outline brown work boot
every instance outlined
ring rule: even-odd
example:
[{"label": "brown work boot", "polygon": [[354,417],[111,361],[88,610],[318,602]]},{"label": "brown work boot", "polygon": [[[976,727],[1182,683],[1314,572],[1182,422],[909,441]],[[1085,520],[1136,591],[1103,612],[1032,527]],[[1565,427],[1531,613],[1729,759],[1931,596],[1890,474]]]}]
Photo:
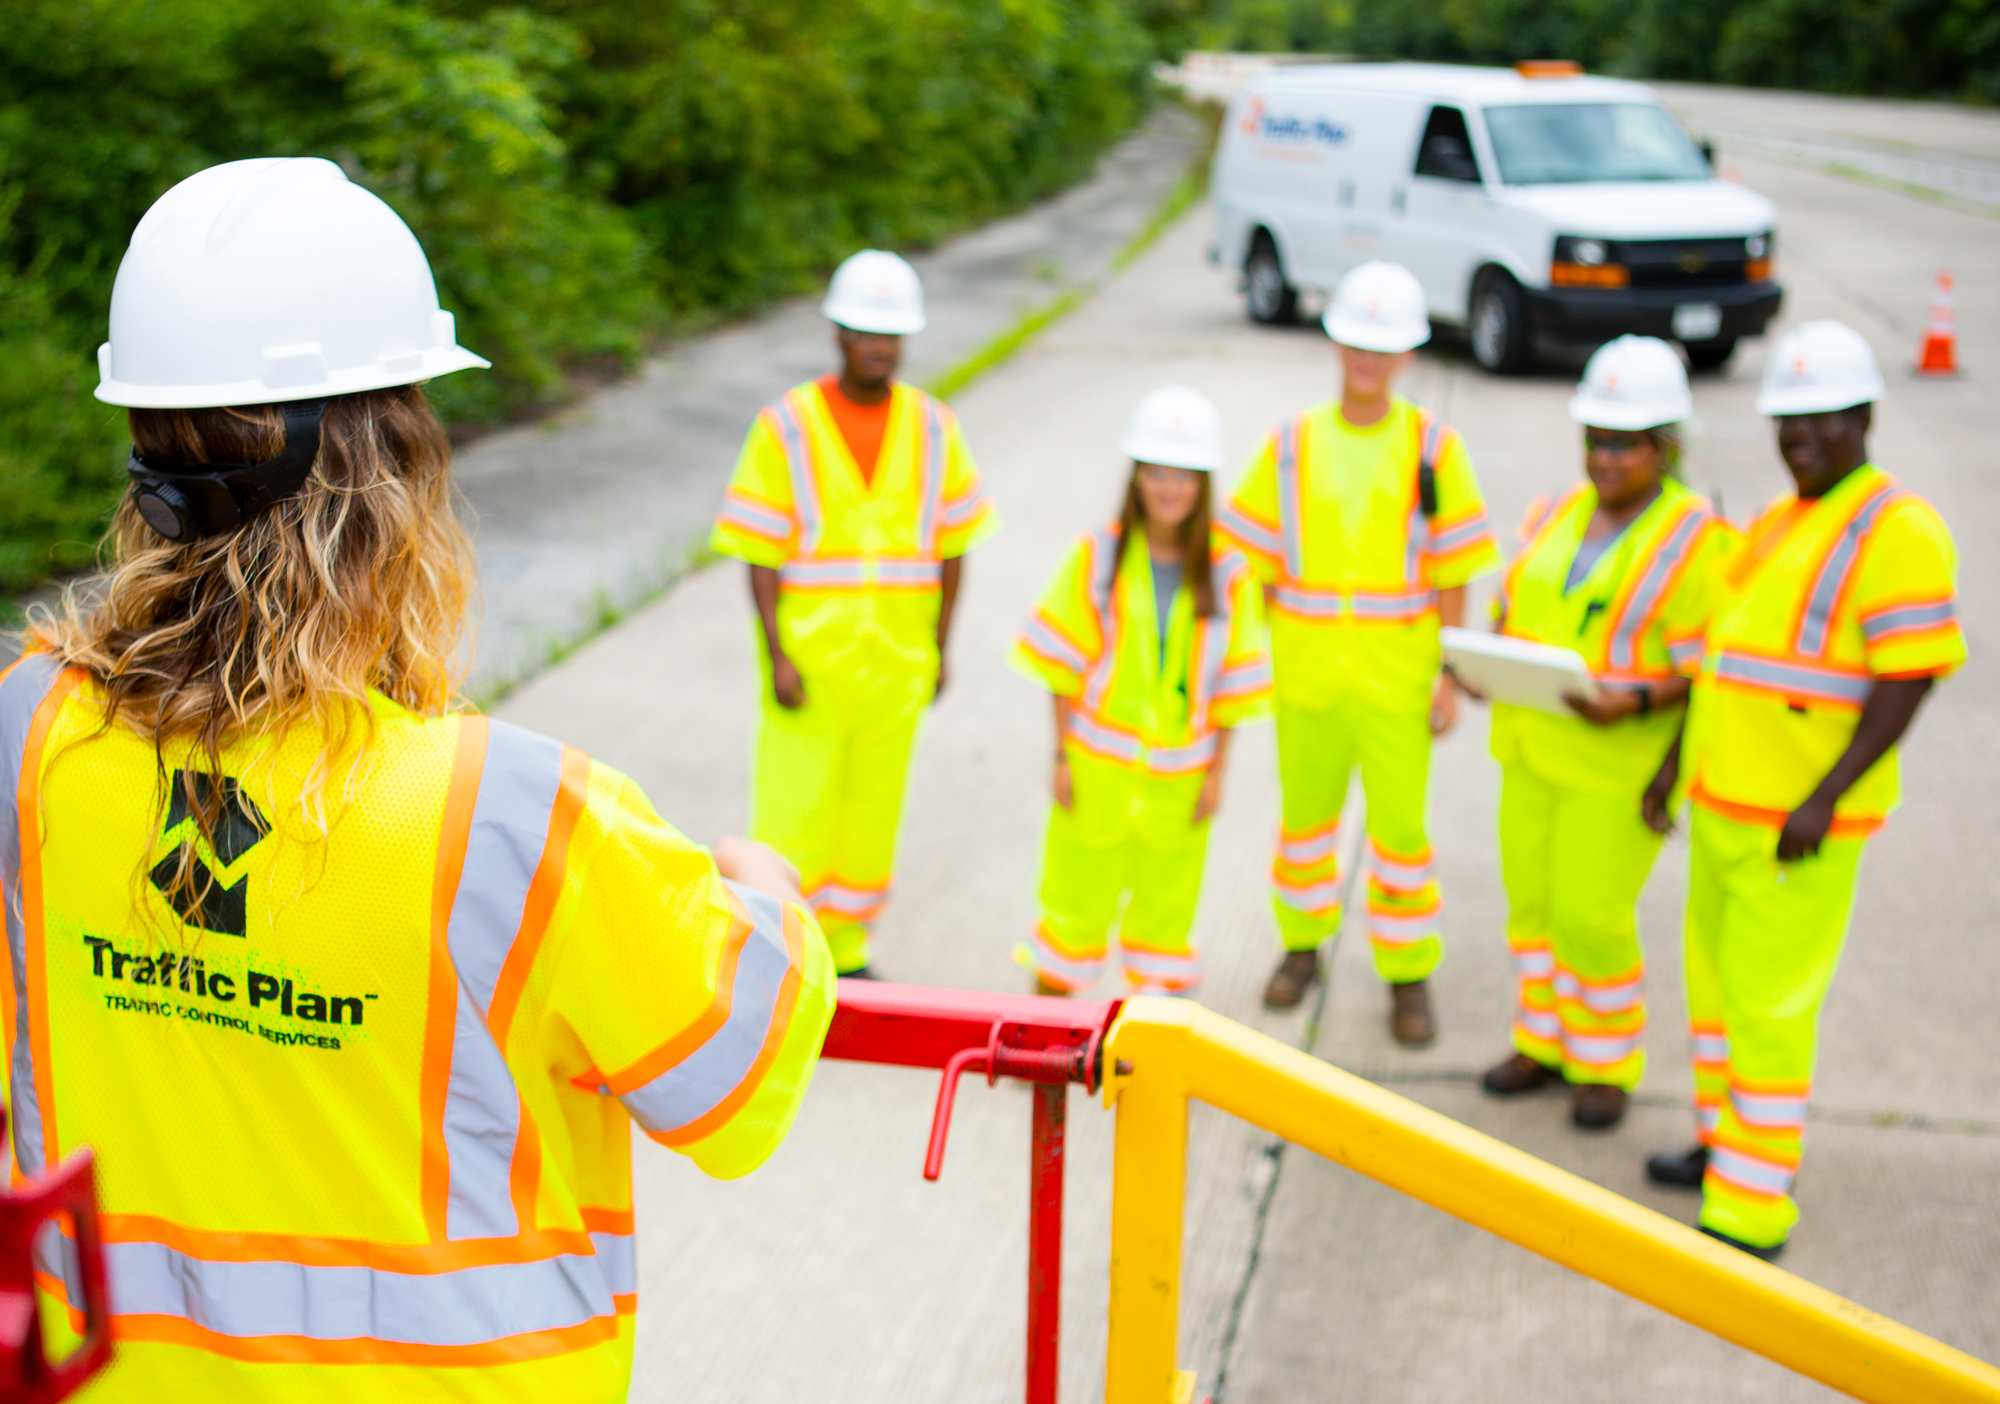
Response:
[{"label": "brown work boot", "polygon": [[1290,1009],[1299,1005],[1307,991],[1322,975],[1317,951],[1287,951],[1267,983],[1263,996],[1265,1007],[1272,1009]]},{"label": "brown work boot", "polygon": [[1622,1120],[1628,1103],[1628,1095],[1624,1089],[1609,1084],[1582,1084],[1577,1087],[1573,1102],[1571,1119],[1574,1125],[1582,1129],[1601,1130],[1612,1128]]},{"label": "brown work boot", "polygon": [[1035,994],[1041,996],[1066,997],[1072,992],[1066,987],[1053,982],[1038,973],[1035,982]]},{"label": "brown work boot", "polygon": [[1407,1047],[1427,1047],[1436,1038],[1436,1028],[1425,979],[1391,985],[1392,1005],[1390,1023],[1392,1035],[1397,1042]]},{"label": "brown work boot", "polygon": [[1559,1070],[1547,1066],[1526,1054],[1517,1051],[1506,1060],[1488,1069],[1481,1079],[1481,1087],[1489,1093],[1499,1096],[1511,1096],[1535,1091],[1563,1079]]}]

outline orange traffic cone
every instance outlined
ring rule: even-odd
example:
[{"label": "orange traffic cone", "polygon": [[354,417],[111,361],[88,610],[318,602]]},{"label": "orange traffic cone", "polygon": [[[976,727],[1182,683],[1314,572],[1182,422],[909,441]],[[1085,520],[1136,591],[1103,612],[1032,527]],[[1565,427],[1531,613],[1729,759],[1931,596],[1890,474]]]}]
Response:
[{"label": "orange traffic cone", "polygon": [[1948,271],[1941,271],[1938,276],[1927,325],[1916,368],[1920,375],[1955,375],[1958,371],[1955,348],[1954,280]]}]

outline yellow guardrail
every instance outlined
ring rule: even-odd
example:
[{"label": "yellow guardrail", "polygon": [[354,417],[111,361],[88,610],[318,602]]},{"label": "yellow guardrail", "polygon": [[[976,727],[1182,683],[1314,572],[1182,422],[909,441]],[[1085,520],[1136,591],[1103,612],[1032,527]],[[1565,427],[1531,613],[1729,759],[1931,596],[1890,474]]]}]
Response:
[{"label": "yellow guardrail", "polygon": [[1467,1127],[1190,1002],[1139,997],[1126,1003],[1105,1044],[1106,1104],[1117,1107],[1106,1404],[1158,1404],[1188,1395],[1190,1379],[1177,1369],[1176,1343],[1189,1098],[1196,1098],[1854,1397],[1880,1404],[2000,1404],[2000,1370]]}]

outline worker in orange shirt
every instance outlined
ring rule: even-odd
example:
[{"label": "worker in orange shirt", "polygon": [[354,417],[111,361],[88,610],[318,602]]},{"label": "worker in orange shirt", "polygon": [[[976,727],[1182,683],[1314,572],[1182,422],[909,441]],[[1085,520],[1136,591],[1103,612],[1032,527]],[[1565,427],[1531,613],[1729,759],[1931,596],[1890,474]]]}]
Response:
[{"label": "worker in orange shirt", "polygon": [[[162,195],[136,229],[113,290],[97,398],[126,409],[134,447],[100,599],[32,620],[28,651],[0,680],[0,872],[13,974],[0,980],[15,1174],[37,1178],[83,1143],[93,1146],[116,1356],[92,1400],[445,1400],[614,1404],[628,1396],[638,1281],[631,1178],[633,1124],[718,1178],[747,1174],[774,1151],[797,1113],[833,1011],[832,963],[790,866],[763,845],[724,839],[710,855],[664,823],[631,781],[559,742],[455,706],[471,546],[453,509],[449,442],[418,383],[488,364],[458,344],[419,244],[392,210],[323,159],[233,161],[195,174]],[[83,1280],[58,1231],[38,1239],[38,1286],[60,1306],[83,1307]]]},{"label": "worker in orange shirt", "polygon": [[1897,745],[1929,691],[1967,657],[1956,609],[1957,552],[1949,530],[1931,504],[1871,463],[1866,440],[1884,384],[1867,341],[1842,323],[1819,320],[1789,331],[1772,349],[1757,407],[1776,421],[1777,445],[1796,485],[1754,521],[1711,615],[1685,736],[1670,750],[1644,801],[1656,822],[1686,772],[1692,804],[1690,874],[1684,946],[1697,1113],[1697,1146],[1652,1157],[1646,1169],[1656,1183],[1702,1190],[1701,1230],[1766,1260],[1779,1256],[1799,1215],[1791,1190],[1800,1161],[1822,1009],[1846,938],[1863,849],[1901,799]]},{"label": "worker in orange shirt", "polygon": [[907,768],[924,710],[945,686],[946,648],[967,551],[999,528],[954,415],[943,403],[896,378],[904,338],[926,325],[921,287],[915,270],[894,253],[868,249],[849,258],[836,272],[823,309],[834,326],[841,371],[793,388],[760,413],[749,434],[711,539],[714,550],[746,561],[760,631],[763,693],[754,764],[751,834],[797,864],[842,975],[871,977],[870,930],[888,905]]}]

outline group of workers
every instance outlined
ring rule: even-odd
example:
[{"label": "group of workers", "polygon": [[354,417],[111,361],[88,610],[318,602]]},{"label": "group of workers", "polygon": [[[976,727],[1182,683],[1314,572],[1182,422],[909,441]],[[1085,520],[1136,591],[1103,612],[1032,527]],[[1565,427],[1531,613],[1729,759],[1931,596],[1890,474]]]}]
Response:
[{"label": "group of workers", "polygon": [[[636,1301],[629,1125],[723,1177],[753,1170],[791,1127],[830,1020],[836,971],[863,975],[890,886],[902,788],[921,715],[939,689],[964,553],[998,526],[951,411],[895,377],[903,337],[922,329],[921,287],[902,259],[871,250],[841,267],[827,302],[843,365],[760,414],[729,490],[715,543],[747,561],[765,650],[752,838],[691,844],[623,777],[557,741],[454,707],[472,555],[451,501],[449,444],[420,383],[473,367],[408,227],[326,160],[232,161],[175,185],[138,225],[114,286],[98,398],[127,408],[133,446],[105,579],[32,620],[23,657],[0,678],[0,886],[12,976],[0,984],[13,1175],[29,1180],[94,1146],[118,1357],[96,1397],[623,1399]],[[1609,1124],[1641,1070],[1641,962],[1631,908],[1682,794],[1694,802],[1686,967],[1695,1041],[1698,1148],[1652,1162],[1657,1179],[1703,1187],[1703,1227],[1766,1257],[1786,1240],[1819,1011],[1844,936],[1861,849],[1897,799],[1894,747],[1928,687],[1961,660],[1951,539],[1931,507],[1866,461],[1874,362],[1853,331],[1814,322],[1779,342],[1761,400],[1798,487],[1739,535],[1674,478],[1689,401],[1680,364],[1663,344],[1627,338],[1597,355],[1571,408],[1585,426],[1587,480],[1533,513],[1500,597],[1500,629],[1581,650],[1602,687],[1560,718],[1495,706],[1509,941],[1521,978],[1514,1056],[1487,1076],[1496,1093],[1569,1080],[1584,1124]],[[1367,798],[1368,928],[1399,1040],[1428,1042],[1442,903],[1423,810],[1430,741],[1454,722],[1459,683],[1439,666],[1438,623],[1462,620],[1467,582],[1500,560],[1460,438],[1393,391],[1427,332],[1422,292],[1404,269],[1371,263],[1349,275],[1328,315],[1343,387],[1273,435],[1220,507],[1220,418],[1186,386],[1147,396],[1122,443],[1133,472],[1116,522],[1077,539],[1011,653],[1054,696],[1055,754],[1037,926],[1018,954],[1047,992],[1090,986],[1116,938],[1135,989],[1184,992],[1200,979],[1190,934],[1232,726],[1274,711],[1284,797],[1272,881],[1283,956],[1266,998],[1296,1004],[1342,916],[1337,823],[1356,766]],[[37,1284],[57,1335],[83,1325],[74,1223],[37,1239]]]},{"label": "group of workers", "polygon": [[[1963,661],[1952,539],[1933,508],[1868,462],[1865,434],[1883,385],[1866,341],[1841,323],[1812,322],[1776,344],[1759,399],[1796,486],[1741,532],[1680,480],[1691,392],[1680,354],[1657,338],[1622,336],[1593,355],[1568,410],[1583,432],[1583,481],[1533,504],[1492,608],[1496,632],[1581,653],[1595,685],[1559,714],[1495,701],[1489,743],[1502,772],[1497,835],[1517,993],[1512,1054],[1482,1078],[1501,1097],[1568,1083],[1577,1126],[1616,1126],[1645,1068],[1644,964],[1635,906],[1683,804],[1692,806],[1685,958],[1697,1105],[1697,1146],[1648,1161],[1654,1181],[1703,1190],[1702,1228],[1765,1258],[1786,1242],[1821,1008],[1846,932],[1861,848],[1897,800],[1896,746],[1928,687]],[[1140,401],[1119,446],[1132,471],[1114,521],[1080,536],[1063,557],[1009,654],[1053,699],[1054,759],[1035,928],[1014,953],[1046,995],[1087,990],[1100,979],[1115,941],[1134,992],[1187,993],[1202,977],[1191,934],[1233,726],[1274,715],[1282,806],[1270,881],[1282,958],[1264,990],[1268,1006],[1296,1006],[1321,974],[1321,950],[1342,925],[1341,812],[1357,768],[1365,800],[1366,927],[1397,1042],[1421,1048],[1437,1033],[1428,980],[1443,955],[1441,890],[1425,812],[1431,744],[1454,725],[1464,684],[1441,660],[1439,627],[1464,624],[1468,583],[1503,563],[1463,439],[1394,389],[1430,334],[1423,288],[1405,268],[1373,261],[1347,274],[1323,318],[1340,360],[1339,396],[1308,408],[1268,436],[1226,499],[1212,485],[1224,465],[1220,414],[1198,390],[1166,385]],[[924,325],[918,276],[896,255],[867,250],[837,271],[825,308],[843,356],[841,372],[792,390],[759,416],[730,487],[712,545],[748,561],[767,662],[751,831],[797,864],[843,975],[871,977],[868,932],[888,897],[900,801],[919,716],[938,686],[965,551],[998,526],[950,412],[894,377],[901,339]]]}]

